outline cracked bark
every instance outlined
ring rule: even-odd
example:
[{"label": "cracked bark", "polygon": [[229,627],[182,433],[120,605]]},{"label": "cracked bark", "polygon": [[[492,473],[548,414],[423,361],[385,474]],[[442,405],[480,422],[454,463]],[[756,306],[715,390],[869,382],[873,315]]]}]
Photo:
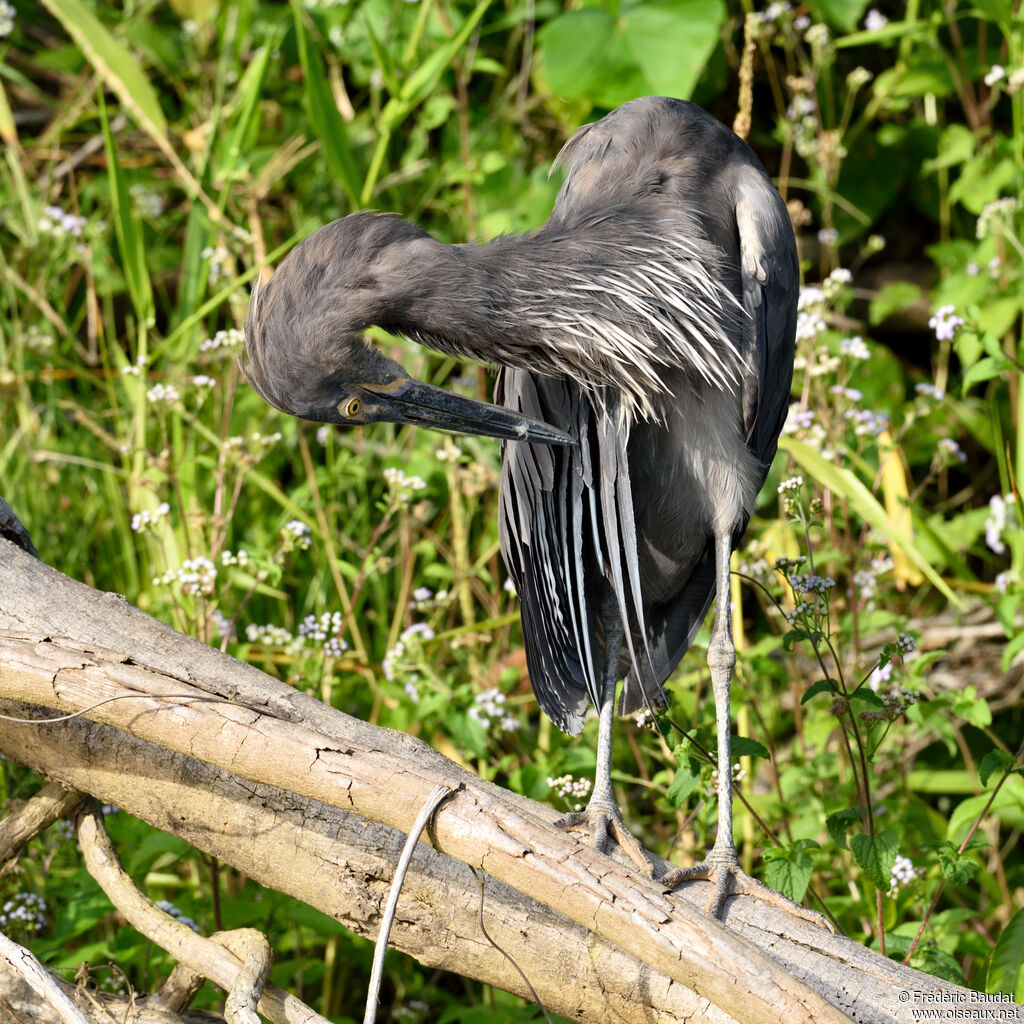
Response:
[{"label": "cracked bark", "polygon": [[307,901],[362,934],[375,935],[380,907],[404,838],[428,792],[439,782],[457,791],[440,809],[428,834],[433,848],[420,842],[400,903],[392,943],[423,961],[526,995],[522,982],[503,956],[483,939],[478,924],[479,888],[467,864],[487,870],[485,918],[488,931],[519,962],[548,1008],[578,1021],[706,1021],[710,1024],[858,1020],[880,1023],[910,1020],[910,1005],[898,1002],[899,990],[936,991],[955,987],[907,969],[754,900],[733,897],[722,924],[703,915],[707,883],[694,883],[669,896],[631,869],[597,853],[575,837],[550,828],[556,812],[483,782],[412,737],[359,722],[157,622],[114,595],[98,594],[0,541],[0,712],[41,718],[85,708],[112,695],[133,694],[60,724],[29,726],[0,723],[0,750],[51,778],[96,796],[175,834],[268,885]]}]

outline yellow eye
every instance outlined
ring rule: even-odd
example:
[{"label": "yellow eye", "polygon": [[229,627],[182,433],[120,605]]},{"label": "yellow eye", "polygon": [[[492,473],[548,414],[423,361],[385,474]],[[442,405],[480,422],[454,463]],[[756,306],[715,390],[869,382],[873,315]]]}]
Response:
[{"label": "yellow eye", "polygon": [[344,409],[344,414],[349,417],[353,417],[357,416],[361,408],[361,401],[357,398],[351,398],[345,406]]}]

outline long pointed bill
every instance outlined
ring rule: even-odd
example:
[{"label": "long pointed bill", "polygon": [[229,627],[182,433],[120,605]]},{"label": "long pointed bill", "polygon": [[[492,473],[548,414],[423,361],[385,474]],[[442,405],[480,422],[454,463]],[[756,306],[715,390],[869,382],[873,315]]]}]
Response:
[{"label": "long pointed bill", "polygon": [[396,385],[374,390],[374,397],[385,413],[378,418],[388,421],[511,440],[558,445],[571,445],[577,443],[572,436],[550,425],[499,406],[464,397],[411,378],[405,378]]}]

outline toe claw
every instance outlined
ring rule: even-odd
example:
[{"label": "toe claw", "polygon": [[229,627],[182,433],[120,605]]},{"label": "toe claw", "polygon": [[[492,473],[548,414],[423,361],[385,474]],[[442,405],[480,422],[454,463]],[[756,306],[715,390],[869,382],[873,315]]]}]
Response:
[{"label": "toe claw", "polygon": [[706,880],[712,882],[713,886],[706,905],[706,912],[715,918],[720,918],[726,900],[731,894],[748,895],[786,911],[793,916],[820,926],[835,934],[836,930],[833,924],[819,912],[803,906],[745,873],[738,864],[728,861],[716,862],[710,859],[690,868],[674,868],[665,873],[659,880],[668,889],[674,889],[685,881]]},{"label": "toe claw", "polygon": [[613,839],[622,849],[633,863],[649,878],[653,877],[653,866],[640,843],[627,829],[616,806],[591,802],[584,811],[569,813],[554,823],[555,827],[565,831],[578,829],[590,833],[592,845],[601,852],[606,852],[609,839]]}]

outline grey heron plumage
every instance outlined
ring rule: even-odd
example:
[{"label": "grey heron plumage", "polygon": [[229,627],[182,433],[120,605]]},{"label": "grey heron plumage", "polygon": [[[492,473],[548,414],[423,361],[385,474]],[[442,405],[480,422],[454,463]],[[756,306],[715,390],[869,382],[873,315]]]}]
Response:
[{"label": "grey heron plumage", "polygon": [[[773,457],[789,403],[799,280],[795,244],[785,205],[749,147],[694,104],[662,97],[634,100],[575,133],[557,158],[566,175],[549,220],[532,234],[502,237],[482,245],[446,245],[398,217],[360,212],[329,224],[294,249],[250,303],[245,374],[268,402],[293,415],[342,424],[393,420],[503,437],[500,525],[502,553],[519,595],[529,674],[539,704],[560,729],[576,734],[590,704],[599,710],[598,771],[589,808],[564,823],[591,828],[600,846],[610,832],[640,865],[648,864],[638,843],[623,827],[609,779],[616,682],[625,679],[619,709],[627,714],[661,694],[662,685],[688,649],[716,593],[717,608],[708,657],[718,714],[719,834],[705,864],[671,878],[715,877],[712,907],[717,912],[730,889],[768,893],[740,872],[731,833],[729,681],[735,659],[729,615],[729,557],[745,528]],[[495,406],[456,397],[412,379],[361,338],[370,324],[407,336],[431,348],[500,365]]]}]

